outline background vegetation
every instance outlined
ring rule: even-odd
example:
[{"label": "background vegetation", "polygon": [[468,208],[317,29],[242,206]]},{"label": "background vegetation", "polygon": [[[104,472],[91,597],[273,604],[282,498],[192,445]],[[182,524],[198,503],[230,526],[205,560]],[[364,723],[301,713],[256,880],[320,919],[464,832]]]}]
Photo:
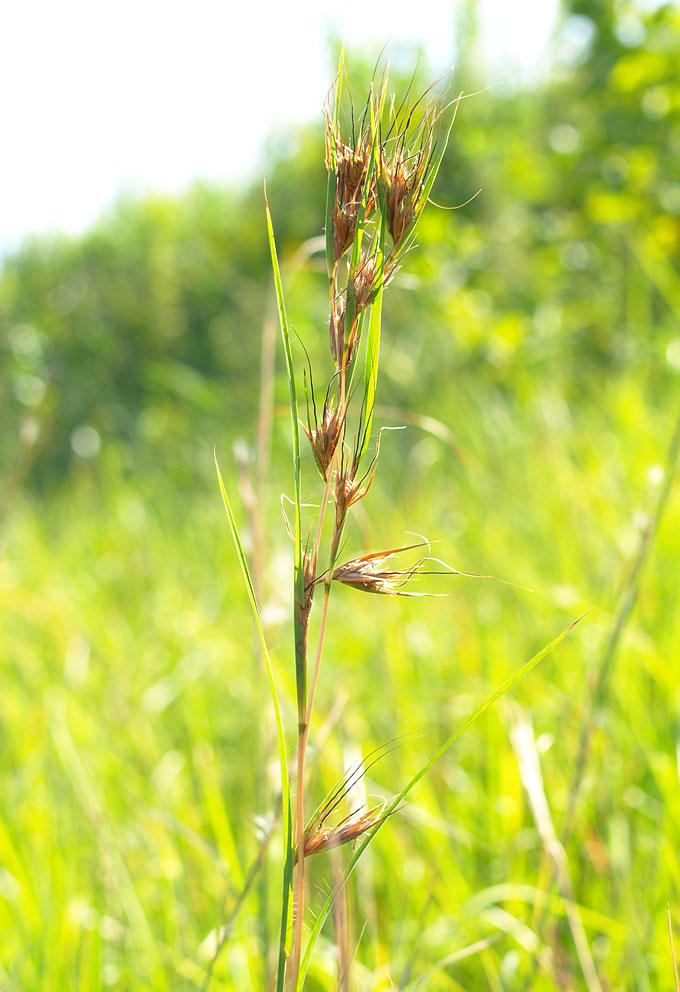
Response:
[{"label": "background vegetation", "polygon": [[[672,489],[656,534],[652,522],[674,461],[667,454],[680,412],[680,178],[680,16],[672,5],[644,14],[632,4],[573,0],[565,16],[552,74],[529,91],[500,86],[464,102],[433,197],[444,206],[475,200],[456,212],[429,207],[420,223],[419,245],[386,298],[379,422],[408,428],[386,436],[369,515],[358,513],[346,553],[373,548],[373,521],[380,520],[380,547],[408,542],[413,531],[441,538],[437,553],[462,570],[493,574],[534,591],[463,577],[442,578],[444,599],[378,601],[340,588],[319,689],[315,733],[319,797],[359,754],[405,733],[409,738],[369,772],[367,794],[393,795],[476,702],[586,608],[589,615],[565,643],[446,756],[380,836],[358,872],[347,905],[352,948],[364,932],[351,977],[355,989],[672,989],[666,906],[680,928],[678,619],[680,500]],[[260,176],[249,189],[194,188],[183,197],[121,203],[84,237],[32,240],[4,262],[0,276],[0,380],[3,388],[1,601],[0,982],[4,991],[200,989],[220,925],[232,911],[276,809],[275,747],[261,668],[212,467],[213,443],[250,528],[262,333],[272,306]],[[308,241],[322,234],[325,183],[321,115],[317,126],[273,140],[265,170],[294,326],[319,365],[327,351],[323,261]],[[263,604],[293,746],[295,715],[288,603],[291,551],[277,502],[288,485],[286,383],[278,361],[268,482],[261,502],[267,549],[261,576]],[[263,990],[271,979],[278,868],[273,844],[213,972],[212,989]],[[328,927],[309,976],[310,991],[337,988],[334,930]],[[471,55],[459,59],[455,84],[467,92],[483,87]],[[585,768],[577,763],[584,728],[594,728]],[[357,55],[351,75],[360,93],[364,69]]]}]

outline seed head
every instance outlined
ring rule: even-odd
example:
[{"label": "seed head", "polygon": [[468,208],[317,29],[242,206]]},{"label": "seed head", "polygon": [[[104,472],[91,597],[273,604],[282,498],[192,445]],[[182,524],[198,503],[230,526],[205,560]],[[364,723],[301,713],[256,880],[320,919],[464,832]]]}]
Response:
[{"label": "seed head", "polygon": [[315,587],[315,566],[313,560],[304,550],[302,563],[304,592],[301,600],[296,603],[300,621],[305,629],[312,605]]},{"label": "seed head", "polygon": [[339,846],[344,843],[356,841],[362,834],[382,821],[388,814],[382,815],[385,803],[381,803],[364,813],[352,815],[333,828],[328,828],[321,825],[314,832],[305,834],[304,843],[304,852],[305,856]]},{"label": "seed head", "polygon": [[415,222],[424,203],[422,199],[423,179],[425,163],[421,155],[405,156],[400,148],[390,160],[383,160],[382,180],[385,188],[385,199],[389,232],[396,247]]},{"label": "seed head", "polygon": [[323,480],[327,481],[328,473],[337,445],[342,435],[343,419],[340,409],[336,407],[332,399],[324,403],[321,420],[312,426],[309,420],[305,432],[310,441],[316,464]]},{"label": "seed head", "polygon": [[399,553],[423,546],[421,543],[367,554],[351,560],[336,568],[333,573],[333,579],[366,592],[394,596],[421,596],[425,594],[405,591],[403,587],[413,578],[419,574],[421,567],[428,559],[423,557],[407,569],[385,569],[385,564],[393,557]]},{"label": "seed head", "polygon": [[316,463],[323,480],[327,481],[329,471],[337,446],[343,435],[345,420],[345,415],[338,406],[334,388],[337,372],[328,383],[320,418],[317,411],[312,374],[311,362],[309,366],[309,385],[306,370],[304,375],[307,416],[307,425],[301,425],[309,440]]},{"label": "seed head", "polygon": [[359,476],[359,468],[362,456],[362,434],[357,437],[353,453],[348,456],[345,448],[342,452],[339,467],[336,474],[335,489],[336,525],[343,521],[349,508],[365,497],[370,489],[376,474],[383,431],[394,428],[383,428],[379,429],[375,451],[363,475]]},{"label": "seed head", "polygon": [[411,108],[407,107],[394,123],[396,135],[383,143],[380,149],[379,178],[384,194],[388,225],[394,248],[398,245],[414,226],[427,201],[425,189],[437,167],[435,154],[444,108],[433,103],[426,105],[420,120],[413,124],[419,104],[428,94],[424,94]]},{"label": "seed head", "polygon": [[[355,300],[356,310],[358,314],[367,308],[373,301],[374,295],[379,288],[377,276],[378,258],[377,252],[362,251],[360,262],[354,275],[352,286]],[[397,266],[393,264],[384,268],[382,282],[384,287],[390,282],[396,272]]]},{"label": "seed head", "polygon": [[[333,212],[333,243],[334,257],[337,263],[353,243],[368,171],[371,152],[371,138],[369,129],[362,128],[357,138],[350,144],[346,144],[334,126],[330,110],[326,107],[326,165],[328,170],[335,168],[335,200]],[[375,181],[372,177],[366,195],[366,218],[370,215],[376,204],[377,194]]]},{"label": "seed head", "polygon": [[354,458],[345,464],[344,458],[336,475],[335,490],[336,520],[343,520],[349,508],[363,498],[369,490],[375,475],[376,467],[372,463],[367,472],[362,477],[357,478],[358,464]]},{"label": "seed head", "polygon": [[331,352],[339,369],[342,362],[344,351],[345,320],[346,308],[346,300],[343,295],[339,295],[331,301],[331,310],[329,324],[329,332]]}]

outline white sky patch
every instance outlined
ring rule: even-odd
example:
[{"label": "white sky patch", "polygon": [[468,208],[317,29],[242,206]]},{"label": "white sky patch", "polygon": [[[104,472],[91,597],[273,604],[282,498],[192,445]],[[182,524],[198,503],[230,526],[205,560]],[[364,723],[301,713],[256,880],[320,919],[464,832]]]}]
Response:
[{"label": "white sky patch", "polygon": [[500,0],[480,0],[482,57],[487,71],[499,76],[501,82],[514,85],[530,83],[549,69],[549,43],[558,20],[560,0],[524,0],[513,2],[504,2]]},{"label": "white sky patch", "polygon": [[[421,44],[438,72],[449,68],[454,59],[456,7],[453,0],[345,0],[340,4],[326,0],[291,0],[287,3],[222,0],[117,0],[25,0],[5,4],[0,19],[0,88],[4,97],[0,116],[3,152],[0,161],[0,253],[14,247],[26,233],[61,229],[71,233],[82,231],[123,191],[181,190],[196,177],[221,181],[251,176],[266,135],[289,124],[319,118],[333,70],[327,64],[330,35],[344,38],[348,46],[373,43],[376,53],[385,42]],[[540,71],[557,10],[557,0],[515,0],[482,0],[483,58],[493,66],[493,74],[516,82],[518,65],[524,82]]]}]

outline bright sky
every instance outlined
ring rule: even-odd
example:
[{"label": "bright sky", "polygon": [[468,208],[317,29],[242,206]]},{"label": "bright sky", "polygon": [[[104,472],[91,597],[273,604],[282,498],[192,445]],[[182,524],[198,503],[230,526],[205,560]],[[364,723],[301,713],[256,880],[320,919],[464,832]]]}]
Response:
[{"label": "bright sky", "polygon": [[[386,41],[422,43],[436,70],[443,71],[453,63],[455,7],[461,0],[293,0],[264,3],[249,0],[108,0],[18,0],[4,4],[0,20],[0,90],[3,94],[0,172],[0,253],[16,245],[24,234],[55,229],[77,232],[83,229],[124,190],[180,190],[197,177],[220,181],[249,174],[257,163],[264,136],[289,122],[310,120],[320,114],[332,72],[327,63],[329,30],[350,46],[374,41],[376,53]],[[559,0],[478,0],[483,29],[483,56],[499,79],[536,76],[544,66],[546,48],[556,19]]]}]

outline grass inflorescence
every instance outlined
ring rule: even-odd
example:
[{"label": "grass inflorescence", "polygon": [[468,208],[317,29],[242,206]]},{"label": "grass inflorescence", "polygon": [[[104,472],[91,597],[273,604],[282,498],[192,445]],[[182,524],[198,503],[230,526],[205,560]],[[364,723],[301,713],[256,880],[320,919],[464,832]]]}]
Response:
[{"label": "grass inflorescence", "polygon": [[[297,705],[296,785],[294,803],[289,799],[288,774],[276,689],[271,681],[279,738],[283,804],[283,890],[276,990],[302,990],[315,944],[326,916],[371,840],[400,806],[415,785],[472,722],[567,635],[569,627],[489,697],[427,761],[394,800],[352,811],[333,826],[327,821],[348,790],[343,790],[308,819],[306,802],[308,745],[333,585],[338,582],[362,591],[393,596],[414,596],[403,587],[420,574],[437,572],[463,574],[426,555],[405,569],[387,567],[394,555],[421,547],[427,542],[365,553],[340,565],[338,559],[350,513],[369,493],[377,476],[382,430],[374,431],[384,293],[408,251],[414,246],[416,230],[447,147],[462,94],[453,100],[430,89],[415,99],[409,89],[401,101],[389,96],[388,71],[373,78],[365,104],[358,112],[350,98],[348,109],[343,103],[343,59],[325,112],[327,187],[326,210],[326,262],[328,282],[330,363],[320,416],[314,388],[314,371],[307,351],[304,375],[306,422],[302,424],[322,485],[317,520],[303,536],[300,406],[291,334],[269,202],[265,199],[267,227],[288,380],[293,443],[294,527],[293,619]],[[351,843],[362,840],[318,915],[304,948],[306,909],[306,861],[312,855]],[[248,568],[221,475],[220,484],[270,674],[271,669]],[[321,612],[315,651],[309,652],[310,618],[316,599]],[[443,568],[425,569],[431,561]]]}]

